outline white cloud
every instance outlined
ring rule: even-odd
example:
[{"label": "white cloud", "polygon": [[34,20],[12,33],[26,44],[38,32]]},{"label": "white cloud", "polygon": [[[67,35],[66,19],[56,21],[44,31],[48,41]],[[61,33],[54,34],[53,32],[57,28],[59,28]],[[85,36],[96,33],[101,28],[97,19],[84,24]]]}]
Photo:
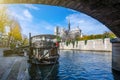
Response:
[{"label": "white cloud", "polygon": [[77,13],[69,15],[66,17],[67,22],[68,21],[70,20],[71,24],[74,25],[75,28],[75,25],[78,25],[86,22],[82,19],[81,18],[80,14],[75,14]]},{"label": "white cloud", "polygon": [[29,19],[32,19],[32,16],[30,12],[26,9],[26,10],[23,11],[24,16]]},{"label": "white cloud", "polygon": [[13,15],[20,23],[22,27],[24,35],[25,34],[29,34],[27,33],[32,32],[34,34],[48,33],[52,33],[54,32],[54,28],[57,24],[61,26],[65,26],[66,22],[70,19],[71,24],[72,28],[79,26],[82,30],[83,33],[86,34],[93,34],[100,33],[106,30],[109,30],[106,27],[94,19],[93,19],[90,17],[84,14],[76,12],[72,12],[74,13],[67,16],[66,15],[65,23],[63,20],[62,24],[60,21],[58,24],[58,22],[50,24],[52,23],[45,21],[37,21],[39,20],[38,18],[34,18],[34,17],[31,13],[32,11],[30,9],[38,10],[38,7],[35,6],[31,4],[32,5],[25,5],[19,6],[15,5],[9,6],[10,10],[10,12],[9,13]]},{"label": "white cloud", "polygon": [[83,33],[86,34],[100,34],[106,31],[109,31],[109,29],[104,25],[98,21],[89,16],[86,15],[81,13],[73,13],[75,14],[71,14],[67,16],[66,17],[67,23],[69,19],[71,23],[71,28],[73,28],[79,26]]},{"label": "white cloud", "polygon": [[25,9],[19,10],[13,9],[9,9],[8,11],[10,14],[11,15],[15,18],[21,22],[26,22],[24,21],[31,22],[32,22],[33,17],[31,13],[30,14],[29,10]]},{"label": "white cloud", "polygon": [[11,14],[9,15],[13,15],[11,16],[19,20],[24,20],[24,17],[23,16],[16,13],[17,12],[9,11]]},{"label": "white cloud", "polygon": [[39,23],[41,27],[42,27],[47,30],[52,31],[53,31],[54,27],[55,26],[51,24],[46,21],[40,21],[40,23]]},{"label": "white cloud", "polygon": [[76,10],[71,9],[67,8],[68,11],[77,12]]},{"label": "white cloud", "polygon": [[[26,8],[21,6],[13,5],[13,6],[8,6],[9,8],[8,8],[8,13],[9,13],[9,15],[12,15],[12,17],[19,21],[20,24],[22,28],[22,32],[23,32],[23,34],[25,34],[28,35],[28,33],[33,31],[34,34],[37,34],[38,32],[35,31],[33,28],[34,25],[31,26],[32,23],[33,23],[33,19],[34,19],[33,15],[30,13],[29,9]],[[31,27],[30,26],[31,26]],[[30,28],[30,29],[29,29]]]},{"label": "white cloud", "polygon": [[0,9],[4,8],[2,7],[8,7],[4,4],[0,4]]},{"label": "white cloud", "polygon": [[24,6],[27,8],[35,10],[39,10],[39,8],[31,4],[25,4]]},{"label": "white cloud", "polygon": [[27,33],[28,35],[30,31],[32,33],[32,35],[45,34],[49,34],[54,33],[54,25],[53,25],[46,21],[40,21],[37,23],[29,23],[29,24],[26,22],[22,22],[23,33],[27,35]]}]

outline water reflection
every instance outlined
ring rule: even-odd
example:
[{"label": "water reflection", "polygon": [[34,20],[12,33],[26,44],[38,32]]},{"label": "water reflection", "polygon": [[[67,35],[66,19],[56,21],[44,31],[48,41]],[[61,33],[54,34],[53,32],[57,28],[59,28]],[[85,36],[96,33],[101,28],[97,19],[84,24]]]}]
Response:
[{"label": "water reflection", "polygon": [[30,80],[59,80],[57,74],[58,76],[58,72],[59,64],[51,65],[46,66],[42,66],[30,64],[29,69]]}]

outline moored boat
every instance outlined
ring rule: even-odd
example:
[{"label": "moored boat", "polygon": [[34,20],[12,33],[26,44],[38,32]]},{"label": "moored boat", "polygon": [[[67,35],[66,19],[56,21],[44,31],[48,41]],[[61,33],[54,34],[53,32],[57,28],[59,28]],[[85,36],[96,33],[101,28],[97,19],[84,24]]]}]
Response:
[{"label": "moored boat", "polygon": [[30,56],[29,60],[32,64],[47,65],[51,65],[59,63],[58,62],[59,57],[58,50],[58,46],[56,46],[56,41],[57,43],[56,38],[56,36],[54,35],[47,34],[43,35],[37,35],[30,38],[30,43],[31,41],[30,45],[31,43],[30,50]]}]

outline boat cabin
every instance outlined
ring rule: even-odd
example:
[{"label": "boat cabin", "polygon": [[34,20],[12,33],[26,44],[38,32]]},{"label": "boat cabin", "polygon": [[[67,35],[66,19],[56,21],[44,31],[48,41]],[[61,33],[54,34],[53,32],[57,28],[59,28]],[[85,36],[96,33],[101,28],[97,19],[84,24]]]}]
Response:
[{"label": "boat cabin", "polygon": [[32,53],[31,51],[32,55],[31,58],[32,56],[32,62],[38,64],[50,64],[57,63],[57,61],[59,57],[58,51],[58,47],[56,45],[56,40],[57,42],[56,37],[55,35],[45,34],[47,35],[38,35],[31,37],[31,41]]}]

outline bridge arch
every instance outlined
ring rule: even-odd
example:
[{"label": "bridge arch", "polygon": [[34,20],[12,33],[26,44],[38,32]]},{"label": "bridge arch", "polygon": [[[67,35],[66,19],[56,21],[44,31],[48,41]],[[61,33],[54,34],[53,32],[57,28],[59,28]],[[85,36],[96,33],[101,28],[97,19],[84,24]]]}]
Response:
[{"label": "bridge arch", "polygon": [[78,11],[78,12],[82,12],[96,19],[105,25],[112,31],[118,36],[116,37],[120,37],[120,0],[1,0],[0,3],[5,4],[17,4],[17,3],[21,4],[25,3],[26,4],[43,4],[56,6],[60,6],[72,9]]}]

